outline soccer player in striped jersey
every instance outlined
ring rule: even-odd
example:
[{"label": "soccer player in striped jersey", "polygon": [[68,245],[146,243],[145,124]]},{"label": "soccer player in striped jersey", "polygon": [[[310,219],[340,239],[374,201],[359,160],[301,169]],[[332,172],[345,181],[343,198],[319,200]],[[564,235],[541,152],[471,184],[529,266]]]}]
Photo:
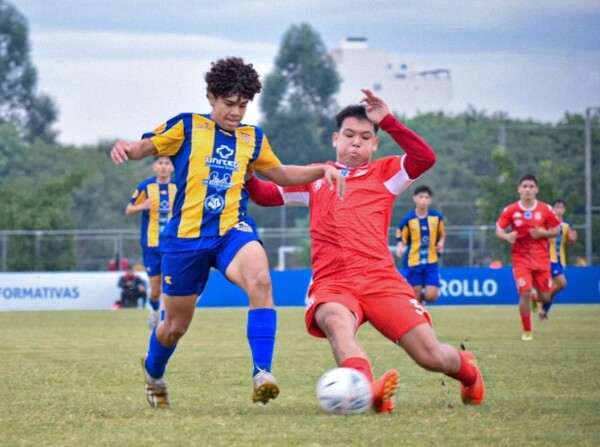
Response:
[{"label": "soccer player in striped jersey", "polygon": [[444,249],[445,233],[443,216],[440,212],[430,208],[433,192],[429,186],[423,185],[416,187],[413,193],[413,200],[415,204],[415,209],[404,216],[400,221],[396,234],[397,243],[396,253],[398,257],[402,257],[406,279],[413,286],[416,296],[420,301],[435,302],[439,295],[440,283],[438,269],[438,260]]},{"label": "soccer player in striped jersey", "polygon": [[141,213],[141,231],[140,242],[142,249],[144,264],[148,277],[150,285],[148,326],[151,330],[156,327],[160,318],[159,310],[160,306],[161,284],[161,253],[160,249],[161,235],[171,215],[176,189],[176,185],[171,179],[174,168],[169,157],[163,156],[155,159],[152,165],[155,176],[142,181],[134,191],[124,212],[129,216]]},{"label": "soccer player in striped jersey", "polygon": [[165,317],[151,333],[147,354],[142,358],[147,398],[150,405],[159,408],[169,408],[167,385],[163,377],[169,360],[192,321],[198,297],[204,289],[212,266],[247,293],[250,303],[247,322],[247,334],[252,360],[253,387],[252,400],[265,404],[279,395],[279,385],[271,372],[277,323],[267,259],[253,221],[246,213],[248,197],[244,185],[246,170],[251,167],[279,185],[300,185],[320,179],[342,196],[346,181],[334,167],[326,165],[302,166],[283,165],[273,152],[267,138],[259,127],[242,123],[248,104],[262,88],[259,76],[253,66],[236,57],[214,61],[205,76],[208,100],[212,110],[208,114],[184,113],[173,117],[137,141],[116,141],[111,150],[111,158],[117,164],[150,156],[169,156],[173,162],[177,187],[172,216],[164,231],[162,270],[163,302]]},{"label": "soccer player in striped jersey", "polygon": [[[336,117],[338,129],[333,135],[333,145],[336,149],[336,161],[327,162],[346,176],[346,192],[342,201],[320,179],[302,187],[281,187],[253,176],[247,180],[246,186],[253,200],[262,206],[300,205],[309,206],[313,278],[308,294],[305,321],[309,335],[328,339],[337,365],[357,369],[368,377],[372,384],[374,411],[381,413],[391,412],[394,406],[394,395],[399,379],[398,370],[388,370],[376,381],[369,358],[357,339],[357,330],[367,321],[385,337],[405,350],[416,363],[427,370],[443,373],[461,382],[461,397],[464,404],[478,405],[483,402],[485,389],[482,377],[473,354],[439,342],[432,328],[428,312],[415,297],[414,290],[398,272],[388,246],[388,234],[393,206],[397,196],[435,163],[435,153],[421,137],[398,121],[390,112],[386,103],[368,89],[363,89],[365,105],[346,106]],[[380,126],[406,154],[371,160],[379,142],[377,132]]]},{"label": "soccer player in striped jersey", "polygon": [[550,301],[543,304],[540,310],[539,315],[540,320],[547,320],[549,311],[557,294],[566,287],[567,283],[564,271],[567,264],[566,259],[566,244],[575,244],[577,237],[577,233],[570,225],[563,217],[566,211],[566,202],[562,199],[558,199],[553,202],[552,209],[561,222],[559,232],[557,236],[549,240],[551,274],[553,283],[552,290],[550,294]]},{"label": "soccer player in striped jersey", "polygon": [[519,181],[517,190],[520,196],[520,200],[505,207],[496,223],[496,233],[497,237],[510,243],[514,277],[519,296],[519,311],[523,328],[522,341],[532,341],[531,309],[531,294],[534,287],[537,291],[538,301],[545,303],[549,301],[552,288],[552,282],[550,273],[549,240],[557,235],[560,227],[560,221],[554,213],[549,205],[536,199],[539,190],[537,178],[532,174],[525,174]]}]

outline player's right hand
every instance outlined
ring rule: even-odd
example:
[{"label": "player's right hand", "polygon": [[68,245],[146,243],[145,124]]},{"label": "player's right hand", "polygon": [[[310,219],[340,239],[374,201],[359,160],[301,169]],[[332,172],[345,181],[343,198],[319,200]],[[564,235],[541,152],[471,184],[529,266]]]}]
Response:
[{"label": "player's right hand", "polygon": [[128,154],[131,149],[130,144],[125,141],[117,141],[113,146],[110,153],[111,158],[115,164],[119,165],[128,160],[129,160]]}]

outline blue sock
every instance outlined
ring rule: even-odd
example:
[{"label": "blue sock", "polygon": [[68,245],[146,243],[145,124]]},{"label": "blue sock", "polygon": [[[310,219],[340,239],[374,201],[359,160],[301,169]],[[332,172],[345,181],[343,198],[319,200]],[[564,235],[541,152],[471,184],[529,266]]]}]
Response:
[{"label": "blue sock", "polygon": [[170,347],[166,347],[162,345],[156,336],[156,327],[150,335],[148,352],[145,364],[146,370],[150,376],[156,379],[162,378],[165,372],[166,366],[171,356],[176,349],[176,345]]},{"label": "blue sock", "polygon": [[552,305],[552,302],[547,302],[542,305],[544,306],[542,306],[545,313],[548,313]]},{"label": "blue sock", "polygon": [[248,313],[247,330],[247,336],[251,351],[253,363],[253,376],[260,370],[271,371],[274,351],[276,330],[277,330],[277,315],[275,309],[267,308],[260,308],[258,309],[250,309]]},{"label": "blue sock", "polygon": [[149,304],[154,311],[158,311],[160,306],[160,300],[155,301],[151,300],[149,300]]}]

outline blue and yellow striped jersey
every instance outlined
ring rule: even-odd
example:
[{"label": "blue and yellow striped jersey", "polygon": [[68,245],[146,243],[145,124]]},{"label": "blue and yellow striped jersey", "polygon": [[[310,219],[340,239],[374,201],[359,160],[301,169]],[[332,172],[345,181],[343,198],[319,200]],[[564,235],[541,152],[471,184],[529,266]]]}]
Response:
[{"label": "blue and yellow striped jersey", "polygon": [[144,247],[151,248],[160,246],[160,237],[170,217],[176,191],[176,186],[174,182],[164,183],[157,183],[156,177],[152,177],[141,182],[133,193],[130,199],[130,204],[138,206],[149,198],[153,201],[151,209],[142,211],[141,220],[141,229],[140,244]]},{"label": "blue and yellow striped jersey", "polygon": [[[241,124],[233,131],[227,131],[221,128],[211,119],[209,114],[184,113],[174,117],[151,132],[144,134],[142,138],[150,138],[157,150],[159,156],[170,156],[174,166],[177,189],[172,217],[165,231],[165,237],[186,240],[204,237],[213,237],[223,235],[237,224],[247,211],[248,194],[244,189],[244,177],[249,164],[257,170],[268,170],[281,165],[262,130],[255,126]],[[188,243],[180,248],[190,248]]]},{"label": "blue and yellow striped jersey", "polygon": [[442,214],[435,210],[430,209],[427,216],[420,219],[415,210],[410,212],[403,217],[396,232],[396,237],[397,241],[401,241],[408,247],[403,256],[404,267],[410,267],[434,263],[438,263],[438,254],[436,249],[436,245],[440,238],[444,237],[445,233],[443,218]]},{"label": "blue and yellow striped jersey", "polygon": [[569,239],[570,228],[570,224],[566,221],[561,222],[559,234],[555,238],[551,238],[549,242],[550,262],[554,263],[558,263],[562,265],[562,266],[566,266],[566,244]]}]

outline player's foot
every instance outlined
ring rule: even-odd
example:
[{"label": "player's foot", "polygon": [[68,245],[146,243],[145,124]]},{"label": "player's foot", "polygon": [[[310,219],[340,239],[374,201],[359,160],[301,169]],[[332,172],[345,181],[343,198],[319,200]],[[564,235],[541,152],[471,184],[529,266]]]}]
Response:
[{"label": "player's foot", "polygon": [[155,310],[151,308],[149,311],[148,320],[148,326],[150,330],[153,330],[158,324],[160,320],[160,312],[159,310]]},{"label": "player's foot", "polygon": [[152,407],[162,409],[169,409],[168,384],[163,378],[155,379],[150,376],[147,372],[145,367],[146,353],[141,358],[141,362],[144,375],[145,389],[146,397],[148,402]]},{"label": "player's foot", "polygon": [[521,340],[526,341],[530,341],[533,339],[532,332],[530,331],[525,331],[522,335]]},{"label": "player's foot", "polygon": [[399,382],[399,373],[395,370],[387,370],[379,380],[374,381],[371,383],[372,401],[372,408],[378,413],[391,413],[395,405],[394,399],[394,395],[397,389]]},{"label": "player's foot", "polygon": [[253,403],[260,402],[266,404],[269,400],[277,398],[280,392],[280,390],[276,380],[272,373],[264,370],[260,370],[253,378],[254,384],[254,388],[252,396]]},{"label": "player's foot", "polygon": [[544,311],[540,311],[538,315],[540,321],[543,321],[548,320],[548,317],[546,312]]},{"label": "player's foot", "polygon": [[475,367],[477,375],[475,382],[472,385],[468,386],[461,384],[461,399],[465,405],[481,405],[484,399],[485,389],[483,378],[477,364],[476,358],[472,352],[468,351],[463,351],[459,353],[464,361],[466,361],[470,364]]}]

